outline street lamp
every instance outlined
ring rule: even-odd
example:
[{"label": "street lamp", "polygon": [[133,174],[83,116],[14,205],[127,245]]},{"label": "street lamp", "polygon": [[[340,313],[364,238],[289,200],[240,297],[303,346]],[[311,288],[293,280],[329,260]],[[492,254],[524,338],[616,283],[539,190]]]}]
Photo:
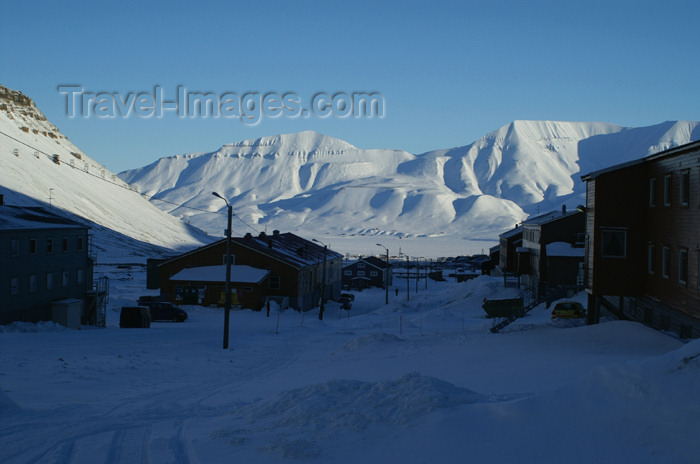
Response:
[{"label": "street lamp", "polygon": [[380,244],[375,244],[385,249],[386,251],[386,266],[384,280],[386,293],[385,300],[385,304],[388,304],[389,292],[389,283],[388,279],[389,263],[389,249]]},{"label": "street lamp", "polygon": [[232,216],[232,207],[226,199],[217,192],[212,192],[212,195],[225,201],[227,205],[228,213],[226,235],[227,240],[226,251],[226,270],[225,293],[224,329],[223,338],[223,349],[227,349],[229,344],[229,326],[231,302],[231,260],[231,238]]},{"label": "street lamp", "polygon": [[320,241],[316,239],[312,239],[313,241],[323,245],[324,249],[324,253],[323,268],[321,298],[319,316],[319,320],[322,320],[325,308],[325,293],[326,271],[327,245]]}]

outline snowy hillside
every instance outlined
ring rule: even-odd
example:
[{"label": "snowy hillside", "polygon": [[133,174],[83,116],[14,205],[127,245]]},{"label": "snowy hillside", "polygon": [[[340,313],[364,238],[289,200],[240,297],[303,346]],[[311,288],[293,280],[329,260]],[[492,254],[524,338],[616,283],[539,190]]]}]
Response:
[{"label": "snowy hillside", "polygon": [[343,141],[309,131],[245,141],[224,146],[212,153],[195,153],[164,158],[146,167],[121,173],[121,178],[143,193],[172,203],[155,201],[156,205],[213,233],[221,227],[216,216],[182,208],[173,208],[172,202],[210,211],[219,211],[226,206],[210,194],[213,189],[229,198],[238,216],[250,223],[269,228],[303,230],[337,236],[367,233],[400,236],[449,236],[476,239],[490,239],[539,210],[558,208],[565,203],[572,207],[584,202],[581,174],[639,157],[700,138],[699,122],[669,122],[642,128],[627,128],[605,123],[534,121],[515,121],[466,146],[414,155],[403,151],[383,149],[363,150]]},{"label": "snowy hillside", "polygon": [[211,240],[204,233],[161,211],[132,189],[124,182],[74,145],[48,121],[31,99],[18,92],[0,86],[0,191],[7,205],[37,206],[49,206],[64,214],[87,224],[92,228],[99,258],[127,257],[166,248],[171,249],[190,248]]}]

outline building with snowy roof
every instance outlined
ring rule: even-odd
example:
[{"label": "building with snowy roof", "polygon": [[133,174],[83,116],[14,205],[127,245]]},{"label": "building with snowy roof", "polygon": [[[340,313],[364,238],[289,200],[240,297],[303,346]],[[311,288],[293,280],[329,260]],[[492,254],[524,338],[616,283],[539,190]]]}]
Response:
[{"label": "building with snowy roof", "polygon": [[[268,297],[286,298],[292,308],[303,311],[319,306],[322,294],[325,290],[325,300],[335,300],[341,296],[341,271],[342,255],[314,242],[289,233],[281,233],[275,230],[271,235],[261,233],[257,235],[247,234],[242,237],[232,237],[231,249],[232,265],[250,266],[249,275],[254,279],[254,273],[260,270],[269,272],[262,281],[257,281],[256,294],[259,298],[252,309],[259,309]],[[161,294],[176,303],[204,304],[200,296],[223,291],[223,283],[218,281],[176,280],[177,274],[187,268],[199,268],[226,264],[226,238],[172,258],[159,265]],[[250,292],[252,281],[241,281],[231,288],[239,296]],[[241,268],[241,276],[246,272]]]},{"label": "building with snowy roof", "polygon": [[622,317],[642,322],[652,327],[677,333],[682,337],[700,337],[700,142],[692,142],[647,156],[643,158],[590,173],[581,177],[586,184],[587,219],[586,286],[589,297],[589,323],[598,322],[602,306]]},{"label": "building with snowy roof", "polygon": [[[52,308],[61,301],[84,302],[92,285],[92,263],[88,255],[88,228],[43,208],[5,205],[0,194],[0,324],[22,321],[36,322],[53,319]],[[81,314],[84,309],[79,305]]]},{"label": "building with snowy roof", "polygon": [[[522,225],[522,243],[516,250],[519,256],[517,260],[519,266],[518,270],[525,285],[532,290],[537,299],[548,297],[552,298],[564,295],[568,292],[573,292],[582,281],[582,267],[578,266],[583,259],[583,251],[575,252],[574,248],[584,249],[585,215],[582,209],[568,210],[564,205],[560,211],[553,211],[525,220]],[[569,256],[563,257],[561,253],[568,253]]]}]

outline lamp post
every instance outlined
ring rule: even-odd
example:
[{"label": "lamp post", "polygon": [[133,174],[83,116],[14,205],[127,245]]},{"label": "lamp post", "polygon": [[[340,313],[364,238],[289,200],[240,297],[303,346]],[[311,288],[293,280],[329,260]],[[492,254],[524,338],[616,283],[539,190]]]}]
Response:
[{"label": "lamp post", "polygon": [[406,265],[407,285],[407,301],[410,301],[410,268],[409,257],[410,256],[406,255]]},{"label": "lamp post", "polygon": [[228,212],[226,235],[227,242],[226,247],[226,270],[225,293],[224,329],[223,338],[223,349],[227,349],[229,344],[229,326],[231,302],[231,291],[230,287],[231,281],[231,238],[232,216],[232,207],[226,199],[216,192],[211,192],[214,196],[224,200],[227,206]]},{"label": "lamp post", "polygon": [[380,244],[376,245],[386,249],[386,266],[384,280],[385,287],[386,293],[385,300],[385,304],[388,304],[389,292],[388,272],[389,270],[389,249]]},{"label": "lamp post", "polygon": [[324,254],[323,267],[322,283],[321,298],[319,316],[319,320],[322,320],[325,308],[325,293],[326,271],[327,245],[316,239],[312,239],[313,241],[323,245],[324,249],[323,250]]}]

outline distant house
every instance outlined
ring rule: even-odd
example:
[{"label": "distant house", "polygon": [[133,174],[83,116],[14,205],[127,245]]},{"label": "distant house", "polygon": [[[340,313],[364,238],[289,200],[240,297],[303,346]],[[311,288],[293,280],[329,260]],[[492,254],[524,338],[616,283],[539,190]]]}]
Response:
[{"label": "distant house", "polygon": [[82,314],[88,293],[92,286],[92,262],[88,255],[88,228],[82,225],[59,216],[43,208],[10,206],[0,200],[0,325],[16,321],[28,321],[33,322],[54,319],[52,307],[78,307],[79,317],[83,320],[87,315]]},{"label": "distant house", "polygon": [[[522,276],[524,284],[534,292],[536,298],[543,298],[549,293],[560,293],[568,288],[575,289],[578,281],[579,263],[583,261],[583,255],[585,223],[585,213],[579,209],[568,212],[564,206],[561,211],[550,212],[524,221],[522,225],[522,244],[516,250],[519,255],[518,260],[518,271]],[[576,256],[576,251],[562,251],[566,246],[570,249],[580,248],[580,256]],[[562,253],[566,255],[566,259],[557,259],[563,258]]]},{"label": "distant house", "polygon": [[355,262],[343,267],[343,274],[342,278],[343,286],[347,288],[358,288],[379,287],[384,288],[386,281],[391,287],[392,281],[392,272],[391,265],[385,261],[372,256],[362,258]]},{"label": "distant house", "polygon": [[[267,297],[286,297],[291,307],[304,311],[320,305],[322,293],[325,289],[325,300],[339,299],[341,290],[341,269],[342,255],[315,243],[292,234],[274,231],[272,235],[261,233],[256,236],[247,233],[244,237],[233,237],[231,247],[232,265],[243,265],[270,273],[261,281],[256,281],[255,293],[260,299],[251,305],[259,308]],[[210,302],[223,292],[223,283],[217,280],[209,281],[183,280],[177,274],[187,268],[198,268],[226,264],[226,238],[172,258],[159,264],[161,294],[172,301],[179,302],[195,298],[194,295],[204,295],[201,300]],[[237,295],[245,295],[255,279],[251,277],[237,283]]]},{"label": "distant house", "polygon": [[[224,305],[225,299],[226,265],[221,265],[186,268],[178,272],[167,280],[165,291],[171,295],[175,295],[175,301],[182,304],[211,305]],[[257,310],[261,308],[266,294],[267,280],[270,270],[259,269],[244,265],[232,265],[230,274],[231,304]]]},{"label": "distant house", "polygon": [[522,226],[517,224],[514,228],[499,235],[499,267],[502,273],[509,273],[514,274],[519,272],[520,267],[518,261],[518,255],[516,251],[522,244]]},{"label": "distant house", "polygon": [[700,337],[700,169],[697,164],[700,157],[700,142],[694,142],[654,154],[641,159],[583,175],[582,180],[586,182],[586,223],[587,241],[586,264],[586,287],[589,297],[589,322],[594,323],[599,319],[601,306],[630,319],[637,320],[655,328],[676,332],[682,337]]}]

